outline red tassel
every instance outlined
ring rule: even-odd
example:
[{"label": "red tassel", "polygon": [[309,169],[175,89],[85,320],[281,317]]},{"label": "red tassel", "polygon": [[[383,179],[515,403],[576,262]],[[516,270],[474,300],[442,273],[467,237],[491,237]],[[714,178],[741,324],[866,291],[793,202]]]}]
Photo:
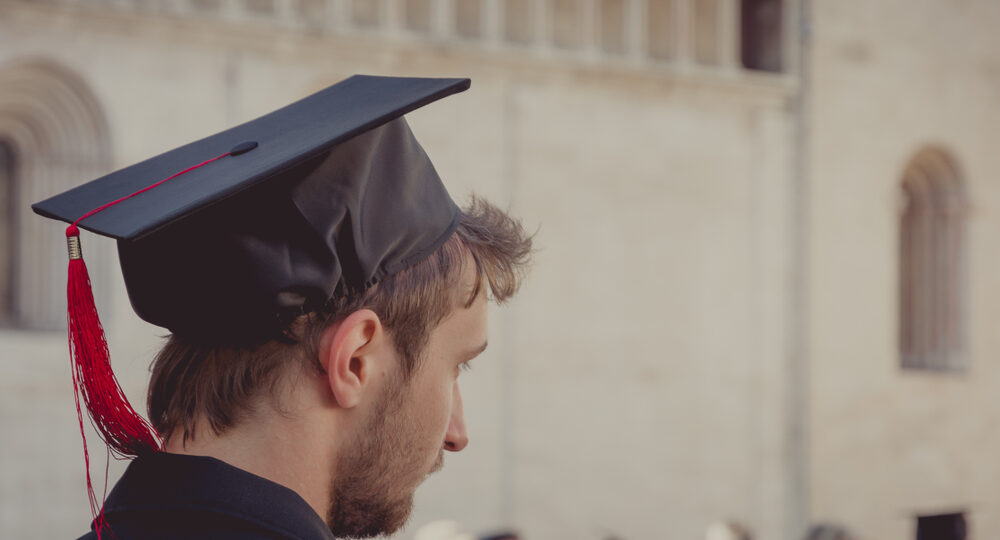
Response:
[{"label": "red tassel", "polygon": [[68,327],[74,386],[82,429],[82,414],[78,399],[81,392],[93,424],[109,448],[118,457],[129,458],[161,450],[161,443],[154,429],[130,405],[111,369],[106,339],[95,308],[89,275],[83,260],[77,223],[106,209],[152,189],[174,178],[228,156],[248,151],[243,144],[231,151],[185,169],[142,189],[104,204],[88,212],[69,225],[66,231],[69,252],[68,287]]},{"label": "red tassel", "polygon": [[78,418],[84,445],[88,492],[93,514],[101,513],[101,518],[97,520],[96,527],[99,537],[103,522],[102,504],[97,500],[90,476],[89,457],[84,431],[82,410],[80,404],[81,395],[93,425],[109,448],[117,457],[130,458],[160,450],[161,442],[150,424],[131,407],[112,370],[105,335],[96,310],[87,268],[82,258],[78,228],[71,224],[66,231],[69,254],[67,297],[68,312],[67,317],[72,374]]},{"label": "red tassel", "polygon": [[131,407],[111,368],[108,348],[103,330],[95,307],[89,275],[80,250],[79,231],[75,225],[71,225],[66,232],[70,248],[69,275],[67,292],[68,300],[68,323],[74,382],[77,392],[83,395],[84,402],[96,429],[110,449],[120,457],[133,457],[160,450],[160,442],[151,425]]}]

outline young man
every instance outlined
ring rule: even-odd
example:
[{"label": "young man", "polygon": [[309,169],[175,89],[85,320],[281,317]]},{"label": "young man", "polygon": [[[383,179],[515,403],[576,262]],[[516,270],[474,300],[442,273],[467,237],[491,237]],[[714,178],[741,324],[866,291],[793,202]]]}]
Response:
[{"label": "young man", "polygon": [[517,221],[478,198],[462,211],[454,205],[401,114],[467,87],[469,81],[354,77],[270,115],[167,153],[34,206],[39,213],[73,223],[67,233],[74,243],[76,225],[118,238],[123,273],[133,307],[142,318],[173,332],[155,360],[149,390],[149,414],[155,431],[150,438],[102,370],[102,340],[77,297],[71,261],[70,335],[76,364],[74,379],[97,427],[114,452],[137,456],[110,494],[86,538],[295,538],[367,537],[392,533],[407,521],[416,487],[443,464],[443,451],[461,451],[468,443],[458,382],[459,371],[487,347],[487,298],[502,302],[517,292],[532,245]]}]

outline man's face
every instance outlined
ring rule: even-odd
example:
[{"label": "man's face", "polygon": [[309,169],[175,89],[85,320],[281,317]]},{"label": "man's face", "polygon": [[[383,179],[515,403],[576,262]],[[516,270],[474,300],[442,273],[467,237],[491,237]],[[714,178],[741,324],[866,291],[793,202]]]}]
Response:
[{"label": "man's face", "polygon": [[[459,451],[466,447],[467,441],[458,377],[462,367],[485,349],[487,332],[487,303],[485,293],[482,289],[470,306],[460,305],[432,331],[417,368],[407,383],[402,382],[400,371],[395,372],[368,421],[368,428],[359,433],[356,443],[346,445],[352,450],[337,463],[337,478],[333,485],[332,504],[327,521],[336,537],[368,537],[393,533],[404,525],[410,514],[415,489],[429,474],[441,468],[444,450]],[[463,277],[463,290],[471,292],[475,281],[474,265],[470,262]]]}]

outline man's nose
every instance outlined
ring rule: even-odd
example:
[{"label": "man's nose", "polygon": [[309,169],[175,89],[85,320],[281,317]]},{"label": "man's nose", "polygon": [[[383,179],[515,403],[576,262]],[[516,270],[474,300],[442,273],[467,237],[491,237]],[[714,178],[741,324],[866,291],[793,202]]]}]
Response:
[{"label": "man's nose", "polygon": [[464,418],[464,413],[461,395],[457,380],[453,388],[453,394],[451,416],[445,440],[444,447],[445,450],[456,452],[463,450],[467,445],[469,441]]}]

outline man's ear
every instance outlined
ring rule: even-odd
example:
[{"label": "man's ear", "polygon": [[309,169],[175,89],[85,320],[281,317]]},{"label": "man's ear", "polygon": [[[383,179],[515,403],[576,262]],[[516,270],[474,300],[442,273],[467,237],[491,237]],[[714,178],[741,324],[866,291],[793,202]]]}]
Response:
[{"label": "man's ear", "polygon": [[364,309],[352,313],[339,323],[326,329],[321,341],[319,360],[325,371],[330,389],[338,405],[343,408],[352,408],[360,402],[363,390],[376,370],[373,354],[385,341],[384,329],[378,316],[372,310]]}]

